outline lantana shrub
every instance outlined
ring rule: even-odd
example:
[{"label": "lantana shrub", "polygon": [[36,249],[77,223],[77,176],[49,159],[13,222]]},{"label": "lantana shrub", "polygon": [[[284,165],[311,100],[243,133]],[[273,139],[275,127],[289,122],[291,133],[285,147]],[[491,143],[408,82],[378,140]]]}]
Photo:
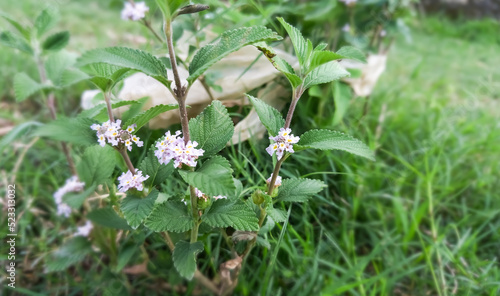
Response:
[{"label": "lantana shrub", "polygon": [[[281,223],[288,220],[290,212],[285,211],[285,204],[306,202],[326,187],[325,183],[317,179],[295,178],[283,179],[279,172],[288,158],[306,149],[340,150],[373,160],[373,152],[362,142],[339,132],[328,130],[311,130],[297,136],[291,128],[295,108],[303,93],[313,86],[334,81],[350,75],[337,61],[341,59],[365,60],[363,54],[354,47],[344,47],[336,52],[325,50],[326,44],[314,45],[282,18],[277,18],[290,37],[300,68],[295,69],[277,55],[266,42],[282,40],[281,36],[263,26],[239,28],[222,33],[215,41],[198,49],[190,61],[182,61],[188,65],[189,75],[185,81],[180,79],[172,35],[172,23],[184,14],[196,13],[210,8],[204,5],[190,4],[181,0],[156,0],[163,17],[162,40],[168,50],[168,59],[157,57],[145,51],[122,47],[109,47],[87,51],[60,71],[61,80],[74,81],[88,78],[102,93],[103,103],[82,112],[74,118],[60,118],[46,124],[37,131],[38,135],[86,148],[71,172],[74,176],[54,194],[59,213],[67,217],[72,214],[70,208],[81,210],[83,205],[88,221],[77,229],[71,240],[53,255],[49,270],[62,270],[96,250],[91,247],[94,243],[102,253],[110,249],[102,240],[110,232],[103,232],[102,228],[117,229],[125,236],[136,237],[141,234],[137,249],[146,241],[146,234],[158,233],[172,253],[173,266],[181,276],[188,280],[195,279],[208,290],[219,295],[229,295],[237,285],[241,267],[259,240],[266,240],[261,231],[265,223]],[[279,111],[257,98],[247,95],[269,135],[268,161],[273,164],[273,171],[259,188],[234,178],[231,162],[220,154],[234,135],[234,124],[225,106],[215,100],[196,117],[188,119],[186,98],[191,86],[214,64],[229,54],[249,45],[257,47],[274,67],[288,79],[292,89],[292,97],[285,119]],[[139,111],[144,101],[127,101],[112,103],[115,87],[126,77],[139,71],[155,79],[171,92],[177,101],[177,105],[158,105],[143,112]],[[197,255],[207,248],[208,233],[223,236],[230,252],[221,256],[225,260],[213,278],[200,272],[197,265]],[[159,139],[137,136],[138,132],[155,116],[173,109],[178,109],[181,121],[181,131],[168,131]],[[144,3],[126,2],[122,18],[142,21],[151,30],[150,22],[144,19],[150,10]],[[113,109],[129,105],[129,110],[118,119],[114,117]],[[183,187],[182,194],[170,194],[179,191],[168,187],[172,180]],[[87,199],[90,195],[99,197],[99,204],[90,203]],[[111,262],[125,262],[110,251]],[[68,259],[69,250],[77,250],[79,256]],[[109,239],[115,245],[116,233]],[[173,75],[167,76],[167,68],[172,70]],[[41,87],[35,91],[51,91]]]}]

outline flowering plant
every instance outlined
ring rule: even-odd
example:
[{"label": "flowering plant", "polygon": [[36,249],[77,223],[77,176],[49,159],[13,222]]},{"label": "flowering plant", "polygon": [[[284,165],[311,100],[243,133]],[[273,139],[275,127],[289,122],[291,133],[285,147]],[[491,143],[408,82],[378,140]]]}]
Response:
[{"label": "flowering plant", "polygon": [[[198,49],[189,63],[189,75],[185,82],[180,79],[173,38],[172,23],[177,17],[209,9],[204,5],[188,5],[186,0],[155,0],[163,18],[163,39],[168,50],[168,58],[159,58],[147,52],[123,47],[112,47],[90,50],[77,59],[76,66],[80,69],[71,72],[87,78],[102,92],[103,103],[83,112],[76,117],[57,120],[40,128],[38,134],[85,147],[85,151],[75,167],[76,179],[72,179],[54,195],[59,207],[67,200],[73,208],[79,209],[87,197],[95,192],[99,193],[99,208],[94,209],[86,203],[88,223],[78,229],[73,242],[86,246],[89,253],[93,251],[86,241],[82,243],[81,236],[98,237],[101,250],[110,249],[102,242],[107,233],[99,231],[99,227],[116,229],[131,236],[142,234],[141,245],[146,239],[146,235],[160,234],[172,254],[173,265],[180,275],[189,280],[194,278],[212,292],[222,295],[230,294],[236,286],[241,266],[259,240],[265,239],[261,233],[264,223],[279,223],[287,221],[291,211],[285,211],[285,204],[293,202],[305,202],[326,187],[325,183],[316,179],[295,178],[283,179],[280,175],[281,166],[292,154],[308,149],[341,150],[370,159],[374,158],[372,151],[360,141],[338,132],[327,130],[310,130],[299,136],[294,135],[290,126],[297,103],[305,91],[314,86],[349,76],[348,72],[337,62],[341,59],[365,60],[363,54],[354,47],[344,47],[335,52],[326,50],[324,43],[315,46],[282,18],[278,19],[290,37],[299,63],[299,68],[295,69],[277,55],[266,42],[279,40],[283,38],[266,27],[246,27],[224,32],[216,41]],[[279,111],[257,98],[247,95],[272,141],[266,150],[274,167],[268,180],[257,186],[246,185],[234,177],[230,161],[219,154],[233,137],[234,124],[225,106],[215,100],[195,118],[188,119],[186,100],[190,87],[214,64],[229,54],[247,45],[254,45],[289,80],[292,90],[292,99],[285,119]],[[159,105],[140,113],[141,101],[130,101],[111,104],[115,87],[129,75],[139,71],[155,79],[171,92],[177,101],[177,105]],[[217,275],[212,279],[200,272],[197,265],[197,255],[207,248],[207,234],[217,234],[225,238],[230,255],[224,256]],[[181,121],[181,131],[167,132],[160,138],[137,135],[150,120],[161,113],[178,108]],[[123,18],[142,21],[149,9],[142,4],[127,3],[122,14]],[[125,105],[131,107],[117,120],[112,110]],[[60,130],[69,130],[78,136],[60,136]],[[113,176],[116,166],[120,170],[117,185]],[[68,192],[80,192],[78,196],[63,196]],[[72,212],[62,208],[61,212],[67,217]],[[116,236],[109,236],[110,243],[115,244]],[[171,185],[174,181],[182,189],[178,190]],[[171,77],[167,73],[167,67],[173,71]],[[59,257],[68,252],[55,253]]]}]

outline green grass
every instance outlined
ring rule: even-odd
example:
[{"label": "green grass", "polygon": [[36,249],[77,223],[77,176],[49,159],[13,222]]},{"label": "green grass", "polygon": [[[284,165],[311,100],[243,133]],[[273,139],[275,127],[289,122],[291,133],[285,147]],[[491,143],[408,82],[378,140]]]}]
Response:
[{"label": "green grass", "polygon": [[[327,183],[330,187],[306,204],[293,204],[288,225],[269,225],[270,250],[260,246],[254,249],[240,276],[236,295],[395,295],[498,295],[500,283],[500,267],[498,263],[498,242],[500,238],[500,193],[498,156],[500,152],[499,106],[500,88],[500,47],[496,38],[498,23],[491,21],[456,23],[432,17],[414,25],[413,44],[398,39],[391,50],[387,69],[370,99],[370,113],[362,118],[364,98],[354,99],[343,124],[331,127],[315,116],[322,105],[324,114],[333,114],[333,98],[304,98],[299,104],[292,126],[296,135],[312,128],[328,128],[340,130],[362,139],[377,151],[377,161],[371,162],[339,152],[299,152],[284,164],[281,175],[285,177],[310,175]],[[119,246],[112,245],[64,272],[43,273],[49,252],[66,241],[84,215],[74,215],[73,219],[56,218],[52,194],[68,175],[63,157],[57,151],[57,143],[39,140],[28,152],[17,174],[19,252],[18,263],[23,266],[18,279],[19,286],[32,291],[53,294],[94,294],[108,289],[112,295],[132,286],[135,294],[151,293],[160,295],[169,291],[166,284],[176,287],[186,286],[172,268],[171,256],[159,236],[149,235],[146,246],[136,253],[132,262],[138,264],[149,258],[148,276],[114,273],[108,267],[113,249],[133,245],[143,239],[140,234],[122,240]],[[76,49],[123,43],[122,39],[112,42],[105,37],[105,29],[92,34],[96,22],[108,27],[119,11],[100,10],[93,3],[88,10],[81,9],[81,4],[72,2],[62,7],[79,15],[62,18],[74,36],[69,48]],[[227,149],[226,154],[234,163],[235,176],[250,186],[262,185],[272,169],[265,151],[266,141],[253,141]],[[219,234],[210,234],[209,246],[200,256],[199,267],[213,275],[228,252]],[[9,104],[9,109],[1,112],[12,121],[43,120],[44,113],[37,115],[38,108],[29,104],[17,105]],[[2,77],[12,76],[19,68],[30,69],[28,64],[11,52],[1,47]],[[22,148],[17,145],[0,158],[1,168],[8,177]],[[62,104],[69,110],[73,109],[83,85],[67,93],[69,101]],[[461,39],[462,32],[471,32],[478,27],[485,29],[474,38]],[[140,32],[133,24],[119,21],[124,27],[118,30]],[[82,27],[73,19],[89,19],[93,21]],[[25,4],[21,8],[33,15],[36,8]],[[12,91],[1,94],[12,103]],[[187,286],[187,293],[198,289],[192,283]],[[100,229],[101,238],[112,234]],[[13,115],[12,110],[20,110],[22,115]]]}]

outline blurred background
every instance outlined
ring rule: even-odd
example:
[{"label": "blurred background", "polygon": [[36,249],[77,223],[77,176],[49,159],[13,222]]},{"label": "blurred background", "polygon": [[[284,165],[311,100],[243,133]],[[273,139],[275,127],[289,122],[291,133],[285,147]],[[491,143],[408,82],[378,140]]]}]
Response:
[{"label": "blurred background", "polygon": [[[377,161],[370,162],[342,153],[327,151],[307,151],[297,155],[283,169],[283,176],[312,176],[322,179],[329,187],[308,203],[294,205],[287,229],[280,240],[281,225],[272,226],[267,235],[271,243],[255,249],[242,271],[235,295],[500,295],[500,186],[499,182],[500,128],[500,0],[361,0],[355,1],[247,0],[237,1],[199,0],[212,8],[198,15],[181,17],[174,28],[177,40],[185,34],[195,35],[195,42],[207,42],[214,38],[203,28],[215,33],[242,26],[265,25],[285,37],[285,32],[276,19],[279,15],[295,26],[316,45],[324,41],[330,51],[345,45],[355,46],[367,54],[368,64],[345,64],[351,73],[351,79],[311,88],[299,102],[292,128],[297,135],[315,127],[338,130],[361,139],[376,151]],[[37,64],[22,52],[0,44],[0,194],[6,197],[7,184],[16,183],[17,241],[17,289],[7,290],[5,276],[0,280],[4,295],[203,295],[207,293],[193,283],[185,282],[174,270],[169,252],[156,234],[138,233],[125,237],[120,231],[104,229],[80,246],[64,244],[85,221],[85,210],[75,211],[68,219],[57,215],[53,195],[70,175],[57,141],[33,136],[37,124],[51,121],[42,97],[36,94],[23,100],[16,99],[12,80],[19,71],[38,80]],[[60,19],[51,32],[66,30],[72,34],[66,50],[77,55],[96,47],[127,46],[163,55],[167,51],[145,25],[119,18],[124,1],[19,0],[2,2],[0,10],[22,24],[30,25],[43,9],[50,7],[58,11]],[[228,148],[224,152],[234,163],[235,177],[247,185],[262,182],[253,165],[271,172],[271,164],[265,162],[266,140],[252,139]],[[58,112],[72,118],[82,111],[80,96],[93,85],[84,81],[56,92]],[[199,260],[200,269],[209,273],[218,267],[220,239],[216,235]],[[250,112],[249,104],[229,106],[236,123]],[[161,14],[152,8],[147,16],[152,28],[161,34]],[[206,78],[207,85],[218,92],[225,88],[217,81],[221,74],[213,71]],[[0,228],[2,238],[8,232],[5,197]],[[159,137],[166,129],[145,129],[143,137]],[[10,23],[1,18],[0,31],[13,30]],[[7,261],[7,245],[2,242],[0,260]],[[292,48],[286,40],[278,45],[292,55]],[[255,89],[242,91],[256,94],[272,81],[268,81]],[[286,86],[279,77],[274,83]],[[154,1],[144,1],[154,9]]]}]

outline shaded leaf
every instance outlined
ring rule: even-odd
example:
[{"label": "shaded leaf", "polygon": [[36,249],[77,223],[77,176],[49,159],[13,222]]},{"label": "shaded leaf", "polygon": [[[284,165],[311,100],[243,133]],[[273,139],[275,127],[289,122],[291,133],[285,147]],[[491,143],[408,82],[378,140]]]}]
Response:
[{"label": "shaded leaf", "polygon": [[70,35],[68,31],[62,31],[64,32],[59,32],[52,35],[46,38],[44,42],[42,44],[42,49],[45,50],[53,51],[57,51],[63,48],[68,44],[70,37]]},{"label": "shaded leaf", "polygon": [[154,231],[159,232],[163,231],[180,232],[184,232],[189,230],[193,228],[193,218],[188,212],[187,206],[183,203],[178,201],[168,201],[163,203],[155,205],[150,215],[149,215],[144,223],[146,227]]},{"label": "shaded leaf", "polygon": [[228,227],[232,227],[238,230],[251,231],[257,231],[259,228],[258,219],[256,216],[254,211],[241,201],[233,201],[224,199],[220,199],[215,201],[207,212],[202,217],[202,221],[213,227],[219,227],[223,228]]},{"label": "shaded leaf", "polygon": [[281,114],[278,110],[267,104],[263,101],[247,94],[247,96],[253,105],[258,115],[261,122],[266,128],[271,136],[276,136],[279,132],[280,128],[284,127],[285,121]]},{"label": "shaded leaf", "polygon": [[26,74],[24,72],[20,72],[15,75],[14,80],[14,90],[16,97],[16,101],[21,102],[28,98],[30,96],[34,94],[39,91],[52,88],[49,85],[41,84],[37,82],[32,79]]},{"label": "shaded leaf", "polygon": [[173,253],[173,257],[174,265],[177,270],[181,276],[189,280],[192,279],[196,270],[196,258],[197,254],[201,252],[204,248],[203,243],[199,242],[190,243],[182,240],[176,243]]},{"label": "shaded leaf", "polygon": [[85,182],[86,186],[90,186],[94,184],[101,184],[107,181],[113,172],[116,163],[115,152],[111,147],[107,145],[103,147],[97,145],[88,147],[85,151],[81,160],[78,164],[77,167],[78,174],[81,180]]},{"label": "shaded leaf", "polygon": [[144,182],[148,186],[157,186],[164,182],[173,172],[174,170],[173,162],[170,162],[166,165],[160,164],[157,158],[154,153],[155,147],[156,146],[152,145],[147,156],[143,160],[139,166],[139,168],[143,173],[143,175],[147,175],[150,177]]},{"label": "shaded leaf", "polygon": [[91,242],[86,238],[78,236],[70,239],[66,242],[60,247],[56,250],[51,253],[50,260],[46,260],[47,268],[48,272],[61,271],[67,269],[68,267],[82,261],[92,250],[91,247]]},{"label": "shaded leaf", "polygon": [[137,125],[135,130],[134,133],[136,133],[140,128],[146,124],[153,118],[167,111],[177,109],[179,105],[164,105],[160,104],[153,107],[135,116],[127,121],[124,125],[124,127],[127,127],[133,124]]},{"label": "shaded leaf", "polygon": [[5,31],[0,34],[0,44],[2,44],[9,47],[17,49],[28,54],[33,55],[33,50],[30,45],[19,36],[12,33],[8,31]]},{"label": "shaded leaf", "polygon": [[132,230],[125,219],[121,218],[112,208],[100,208],[102,209],[97,209],[90,212],[87,216],[88,219],[95,223],[105,227],[124,230]]},{"label": "shaded leaf", "polygon": [[352,46],[344,46],[337,51],[337,54],[342,55],[344,59],[350,59],[359,61],[365,63],[367,62],[365,54],[360,50],[359,49]]},{"label": "shaded leaf", "polygon": [[344,69],[337,61],[332,61],[325,64],[320,65],[307,74],[304,80],[304,90],[314,85],[326,83],[345,77],[349,76],[349,72]]},{"label": "shaded leaf", "polygon": [[[294,202],[303,202],[307,201],[310,197],[324,189],[327,185],[322,181],[313,179],[294,178],[292,179],[287,179],[283,180],[282,184],[279,188],[278,196],[277,197],[277,201]],[[276,218],[280,218],[283,213],[285,218],[287,213],[274,212]]]},{"label": "shaded leaf", "polygon": [[150,215],[154,207],[155,201],[159,194],[160,193],[156,190],[151,191],[148,196],[144,198],[130,194],[129,194],[122,200],[120,209],[121,209],[127,222],[133,229],[137,229],[139,225],[143,222],[146,217]]},{"label": "shaded leaf", "polygon": [[29,41],[30,39],[30,30],[25,27],[18,22],[16,21],[10,16],[2,12],[0,12],[0,16],[2,17],[9,22],[12,26],[16,28],[17,31],[23,36],[26,41]]},{"label": "shaded leaf", "polygon": [[52,121],[40,127],[35,133],[37,136],[49,138],[54,140],[66,142],[78,145],[87,146],[97,144],[96,133],[89,127],[95,122],[91,119],[82,117],[72,118],[59,117],[58,119]]}]

